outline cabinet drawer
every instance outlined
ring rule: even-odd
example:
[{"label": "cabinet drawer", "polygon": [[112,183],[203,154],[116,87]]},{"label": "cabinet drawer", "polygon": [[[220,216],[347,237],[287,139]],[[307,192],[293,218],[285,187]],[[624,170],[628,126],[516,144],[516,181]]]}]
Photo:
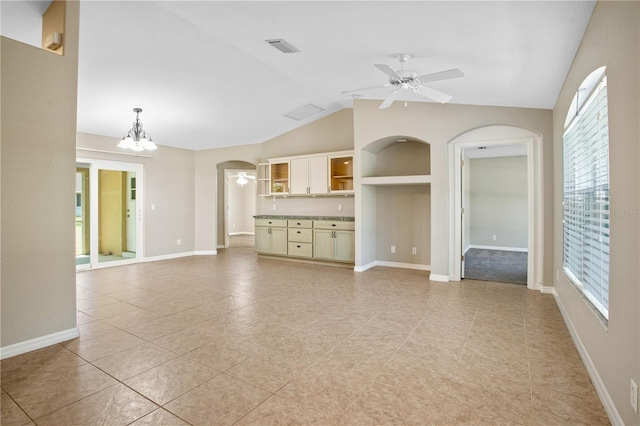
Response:
[{"label": "cabinet drawer", "polygon": [[296,242],[288,242],[288,256],[307,257],[312,257],[312,243]]},{"label": "cabinet drawer", "polygon": [[287,227],[287,220],[285,219],[264,219],[260,218],[262,219],[255,219],[255,226],[272,227]]},{"label": "cabinet drawer", "polygon": [[288,242],[301,242],[312,243],[312,229],[306,229],[288,228]]},{"label": "cabinet drawer", "polygon": [[320,220],[318,221],[314,221],[313,226],[317,229],[322,229],[343,230],[355,230],[355,222],[351,221],[334,221]]},{"label": "cabinet drawer", "polygon": [[311,220],[290,220],[292,219],[288,220],[288,227],[291,228],[312,228],[312,225],[313,221]]}]

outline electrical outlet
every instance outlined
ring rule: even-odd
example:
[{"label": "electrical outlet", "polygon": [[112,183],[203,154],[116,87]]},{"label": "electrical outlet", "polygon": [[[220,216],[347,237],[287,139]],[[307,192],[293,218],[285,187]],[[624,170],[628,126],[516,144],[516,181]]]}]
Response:
[{"label": "electrical outlet", "polygon": [[391,253],[396,253],[396,246],[392,245],[391,248]]},{"label": "electrical outlet", "polygon": [[417,249],[418,248],[414,247],[412,249],[412,254],[415,254],[413,255],[417,254]]},{"label": "electrical outlet", "polygon": [[181,239],[177,239],[177,244],[178,246],[181,245]]},{"label": "electrical outlet", "polygon": [[343,210],[343,206],[342,204],[338,204],[338,210],[341,211]]},{"label": "electrical outlet", "polygon": [[638,413],[638,387],[636,383],[635,383],[633,379],[631,379],[630,384],[630,401],[631,405],[635,412],[636,413]]},{"label": "electrical outlet", "polygon": [[497,240],[497,236],[495,235],[493,235],[492,238],[493,241],[496,241]]},{"label": "electrical outlet", "polygon": [[273,204],[272,206],[272,210],[276,210],[276,204]]}]

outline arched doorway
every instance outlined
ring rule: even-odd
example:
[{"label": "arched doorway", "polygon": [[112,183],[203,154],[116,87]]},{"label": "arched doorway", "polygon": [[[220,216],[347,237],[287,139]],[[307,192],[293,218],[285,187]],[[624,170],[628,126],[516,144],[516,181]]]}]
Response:
[{"label": "arched doorway", "polygon": [[[255,183],[256,165],[245,161],[227,161],[222,163],[217,164],[217,197],[216,222],[217,248],[225,248],[229,247],[229,235],[234,233],[233,225],[234,221],[229,216],[231,212],[236,219],[235,212],[242,211],[244,216],[248,215],[252,217],[255,213],[255,207],[256,187]],[[248,183],[241,185],[238,182],[238,178],[241,173],[246,173],[245,178]],[[237,224],[247,222],[242,218],[238,218]],[[252,205],[246,198],[251,196],[254,202]],[[254,207],[249,207],[250,212],[245,211],[248,205]],[[236,191],[237,187],[241,187],[241,191]],[[240,226],[245,229],[246,225]],[[243,230],[242,233],[247,232]]]},{"label": "arched doorway", "polygon": [[543,243],[542,151],[541,136],[529,130],[510,126],[488,126],[467,131],[449,142],[448,149],[449,183],[449,232],[451,244],[449,256],[450,278],[455,281],[463,278],[464,259],[466,219],[464,210],[465,198],[464,190],[465,186],[464,158],[467,151],[482,148],[488,149],[502,150],[515,148],[526,154],[527,174],[527,249],[528,254],[527,267],[527,288],[532,289],[542,289]]}]

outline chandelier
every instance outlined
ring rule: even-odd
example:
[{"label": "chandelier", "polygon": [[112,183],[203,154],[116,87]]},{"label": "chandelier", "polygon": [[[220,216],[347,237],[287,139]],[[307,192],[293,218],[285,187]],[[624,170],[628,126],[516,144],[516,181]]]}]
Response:
[{"label": "chandelier", "polygon": [[139,114],[143,110],[140,108],[134,108],[133,110],[136,114],[136,119],[131,129],[125,134],[123,138],[117,146],[120,148],[127,149],[138,152],[146,150],[152,151],[158,148],[156,144],[152,141],[151,136],[147,134],[143,129],[143,126],[139,118]]}]

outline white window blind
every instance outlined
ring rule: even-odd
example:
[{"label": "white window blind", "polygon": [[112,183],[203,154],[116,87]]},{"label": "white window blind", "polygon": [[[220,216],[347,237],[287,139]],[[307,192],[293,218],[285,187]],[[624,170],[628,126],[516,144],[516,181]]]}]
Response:
[{"label": "white window blind", "polygon": [[[609,143],[608,120],[607,85],[606,75],[602,75],[600,79],[578,91],[575,100],[574,116],[566,128],[563,138],[563,260],[564,272],[585,297],[604,317],[608,319],[609,295],[609,246],[610,232],[609,189]],[[586,96],[583,102],[580,96]]]}]

